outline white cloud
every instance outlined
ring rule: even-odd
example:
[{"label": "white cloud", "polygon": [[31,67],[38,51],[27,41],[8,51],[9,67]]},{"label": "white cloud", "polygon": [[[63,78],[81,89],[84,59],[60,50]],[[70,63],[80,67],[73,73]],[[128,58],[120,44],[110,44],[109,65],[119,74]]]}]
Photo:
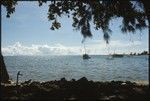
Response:
[{"label": "white cloud", "polygon": [[60,44],[48,45],[44,44],[46,45],[34,45],[34,44],[30,46],[25,46],[20,43],[21,42],[16,42],[14,45],[10,46],[9,46],[2,48],[2,51],[3,55],[11,55],[9,56],[18,55],[71,55],[71,54],[75,55],[79,53],[80,53],[80,48],[82,47],[68,47]]},{"label": "white cloud", "polygon": [[[14,43],[16,44],[10,46],[4,47],[3,46],[2,51],[3,55],[7,55],[11,56],[16,55],[79,55],[84,53],[84,50],[83,45],[77,46],[66,46],[59,43],[51,45],[43,44],[45,45],[36,45],[34,44],[30,46],[25,46],[19,42]],[[86,49],[87,53],[92,54],[107,54],[114,53],[114,51],[118,53],[130,53],[131,51],[136,52],[142,51],[138,48],[143,44],[139,41],[135,41],[134,43],[128,42],[124,42],[119,40],[111,41],[109,45],[106,45],[105,41],[101,40],[94,40],[92,41],[87,43],[86,41],[85,46],[86,44]]]}]

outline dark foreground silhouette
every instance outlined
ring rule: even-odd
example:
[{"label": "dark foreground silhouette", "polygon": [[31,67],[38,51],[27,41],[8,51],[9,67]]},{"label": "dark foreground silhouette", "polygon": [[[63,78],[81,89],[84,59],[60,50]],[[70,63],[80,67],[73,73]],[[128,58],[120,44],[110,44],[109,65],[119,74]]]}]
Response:
[{"label": "dark foreground silhouette", "polygon": [[142,100],[146,101],[146,100],[150,101],[150,96],[149,98],[150,93],[149,90],[148,85],[139,85],[135,83],[128,81],[125,82],[121,81],[102,82],[98,82],[88,81],[84,76],[82,79],[76,80],[72,79],[71,81],[67,81],[64,77],[60,80],[56,81],[57,80],[53,81],[42,82],[42,83],[34,81],[32,82],[31,80],[24,82],[17,86],[15,85],[1,85],[1,98],[7,100],[13,100],[11,99],[20,100],[45,100],[50,99],[57,100],[61,99],[62,100],[72,100],[85,99],[89,99],[94,100],[92,99],[105,100],[120,100]]}]

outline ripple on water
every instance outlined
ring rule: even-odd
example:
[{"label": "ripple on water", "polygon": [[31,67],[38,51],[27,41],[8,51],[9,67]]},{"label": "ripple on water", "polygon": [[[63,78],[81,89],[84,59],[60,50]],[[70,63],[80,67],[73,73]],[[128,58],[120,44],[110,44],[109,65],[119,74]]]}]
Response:
[{"label": "ripple on water", "polygon": [[73,79],[78,79],[84,76],[85,77],[92,80],[98,81],[103,80],[101,81],[116,80],[137,80],[148,81],[148,61],[147,56],[126,57],[120,58],[114,58],[113,60],[109,60],[108,61],[107,56],[94,56],[89,60],[84,61],[81,57],[82,56],[56,56],[58,57],[50,56],[23,56],[5,56],[4,58],[9,73],[13,80],[15,80],[17,72],[20,71],[24,74],[21,78],[22,81],[31,79],[40,80],[53,80],[57,79],[57,80],[63,77],[70,80],[70,79],[75,78]]}]

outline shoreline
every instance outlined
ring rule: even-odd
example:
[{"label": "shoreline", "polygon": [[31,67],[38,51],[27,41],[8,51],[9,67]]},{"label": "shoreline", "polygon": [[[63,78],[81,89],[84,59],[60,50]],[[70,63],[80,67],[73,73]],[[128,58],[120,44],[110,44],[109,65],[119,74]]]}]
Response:
[{"label": "shoreline", "polygon": [[[99,81],[95,80],[97,81],[93,80],[88,80],[87,78],[88,81],[99,82],[112,82],[113,81],[118,82],[116,81],[125,82],[127,81],[128,83],[128,81],[134,83],[136,83],[138,85],[147,85],[145,86],[149,85],[149,84],[148,80],[131,80],[133,81],[129,80],[115,80],[103,81]],[[59,81],[64,78],[66,81],[71,81],[73,78],[69,80],[67,80],[67,79],[63,77],[63,78],[58,79],[60,80],[53,80],[39,81],[30,79],[31,81],[36,82],[40,82],[41,83],[51,81]],[[14,85],[16,84],[16,81],[14,80],[10,80],[11,83],[9,84],[12,85],[10,84]],[[27,81],[30,81],[28,80],[24,81],[19,81],[19,84],[23,83]],[[82,78],[84,78],[83,76]],[[76,80],[75,78],[74,80]],[[1,84],[3,84],[2,82]]]},{"label": "shoreline", "polygon": [[137,83],[135,84],[142,85],[147,85],[148,87],[149,83],[149,82],[145,80],[138,80],[133,82]]},{"label": "shoreline", "polygon": [[7,100],[13,100],[11,99],[20,100],[34,100],[53,99],[59,99],[63,100],[65,99],[69,100],[82,99],[91,99],[110,100],[141,100],[150,99],[149,94],[150,94],[149,90],[148,85],[140,85],[134,82],[126,81],[125,82],[121,81],[99,82],[101,81],[97,82],[91,80],[87,80],[87,78],[83,77],[77,80],[73,79],[69,81],[68,82],[65,78],[61,78],[60,80],[47,81],[41,82],[35,81],[31,81],[31,80],[20,83],[21,84],[17,86],[15,85],[2,85],[2,90],[3,94],[2,95],[2,99]]}]

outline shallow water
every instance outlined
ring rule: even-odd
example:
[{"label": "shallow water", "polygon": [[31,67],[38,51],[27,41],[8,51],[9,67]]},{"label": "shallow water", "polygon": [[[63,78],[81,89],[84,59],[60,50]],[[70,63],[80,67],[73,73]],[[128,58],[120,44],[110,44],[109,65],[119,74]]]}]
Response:
[{"label": "shallow water", "polygon": [[22,81],[28,80],[30,79],[38,81],[58,80],[63,77],[64,77],[68,80],[69,80],[73,79],[71,78],[78,79],[82,77],[86,77],[88,80],[101,81],[121,80],[126,81],[124,80],[136,81],[148,81],[148,56],[138,56],[126,57],[120,58],[108,59],[107,60],[108,56],[98,55],[94,55],[96,56],[91,56],[91,59],[87,60],[83,60],[81,56],[5,56],[4,59],[9,73],[11,78],[16,81],[17,72],[20,71],[24,75],[20,77],[21,82]]}]

